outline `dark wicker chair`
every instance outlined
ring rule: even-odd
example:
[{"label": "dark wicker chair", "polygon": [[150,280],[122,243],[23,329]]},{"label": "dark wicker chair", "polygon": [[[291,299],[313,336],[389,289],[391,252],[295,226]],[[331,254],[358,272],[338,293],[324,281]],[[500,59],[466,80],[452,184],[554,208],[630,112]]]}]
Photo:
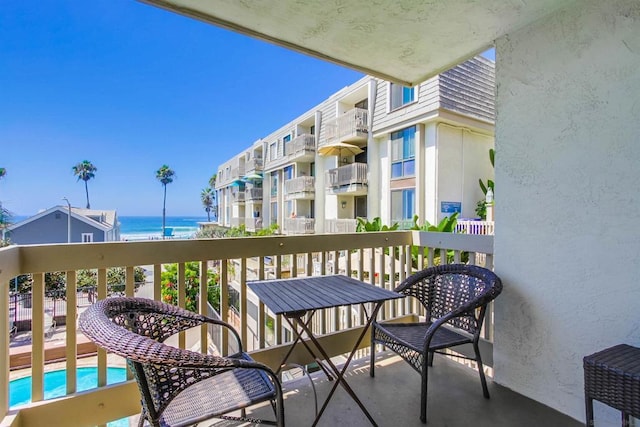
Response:
[{"label": "dark wicker chair", "polygon": [[[137,381],[141,394],[142,412],[139,425],[143,426],[145,419],[153,426],[181,426],[192,425],[210,418],[221,418],[234,421],[245,421],[284,426],[284,413],[282,391],[278,378],[269,367],[254,361],[244,352],[237,332],[228,324],[174,306],[143,298],[118,298],[100,300],[82,313],[79,319],[80,330],[99,346],[125,358]],[[239,350],[236,354],[226,357],[202,354],[166,345],[162,342],[177,333],[206,323],[220,325],[229,329],[231,335],[235,337]],[[243,408],[266,401],[272,404],[276,421],[247,419]],[[224,415],[241,409],[240,418]]]},{"label": "dark wicker chair", "polygon": [[370,375],[374,377],[375,344],[381,344],[398,354],[422,375],[421,406],[421,422],[426,423],[427,409],[428,366],[432,366],[434,353],[439,353],[445,349],[464,344],[472,344],[475,352],[475,358],[467,358],[477,362],[484,396],[489,399],[489,395],[478,345],[479,338],[487,304],[499,295],[502,289],[501,280],[491,271],[481,267],[461,264],[431,267],[416,273],[404,280],[394,291],[417,298],[426,310],[425,322],[411,323],[372,323]]}]

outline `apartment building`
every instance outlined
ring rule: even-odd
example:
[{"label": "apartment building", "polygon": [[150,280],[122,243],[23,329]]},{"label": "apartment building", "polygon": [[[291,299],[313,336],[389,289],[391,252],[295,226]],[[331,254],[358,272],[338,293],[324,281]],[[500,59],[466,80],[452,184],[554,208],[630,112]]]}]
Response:
[{"label": "apartment building", "polygon": [[403,229],[411,226],[414,215],[418,215],[420,224],[426,220],[433,223],[458,211],[461,217],[475,217],[476,203],[484,197],[477,180],[494,177],[488,153],[494,146],[494,113],[495,68],[492,61],[478,55],[412,88],[368,76],[335,93],[318,105],[251,145],[218,167],[216,188],[219,204],[219,223],[226,226],[244,225],[250,232],[276,223],[283,234],[355,232],[358,216],[370,220],[379,216],[384,224],[399,223]]}]

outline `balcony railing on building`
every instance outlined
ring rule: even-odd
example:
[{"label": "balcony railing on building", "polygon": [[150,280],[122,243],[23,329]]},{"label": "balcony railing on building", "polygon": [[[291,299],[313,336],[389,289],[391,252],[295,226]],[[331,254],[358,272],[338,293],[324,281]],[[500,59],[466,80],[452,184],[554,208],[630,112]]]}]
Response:
[{"label": "balcony railing on building", "polygon": [[315,219],[311,218],[287,218],[285,221],[285,230],[286,234],[311,234],[315,233]]},{"label": "balcony railing on building", "polygon": [[290,161],[310,161],[314,160],[316,147],[315,140],[315,135],[309,134],[302,134],[299,135],[289,142],[285,144],[285,156]]},{"label": "balcony railing on building", "polygon": [[233,217],[231,218],[230,219],[230,225],[233,227],[238,227],[242,225],[245,225],[245,218],[243,217]]},{"label": "balcony railing on building", "polygon": [[333,234],[338,233],[352,233],[356,232],[357,224],[357,219],[325,219],[325,233],[329,233]]},{"label": "balcony railing on building", "polygon": [[234,167],[231,169],[230,178],[232,181],[237,179],[241,179],[245,174],[245,168],[244,163],[242,164],[237,165],[239,166]]},{"label": "balcony railing on building", "polygon": [[259,230],[263,228],[263,219],[259,217],[253,217],[251,218],[245,218],[245,227],[247,231],[255,231]]},{"label": "balcony railing on building", "polygon": [[348,165],[342,166],[325,172],[325,178],[329,192],[333,194],[351,193],[357,195],[359,194],[367,194],[367,163],[353,163]]},{"label": "balcony railing on building", "polygon": [[457,222],[455,231],[456,233],[473,234],[494,235],[494,221],[467,220],[458,220]]},{"label": "balcony railing on building", "polygon": [[263,189],[261,188],[249,188],[251,189],[246,189],[244,193],[245,195],[245,201],[261,201],[263,198]]},{"label": "balcony railing on building", "polygon": [[315,135],[309,134],[301,134],[290,141],[285,143],[282,152],[278,151],[275,157],[268,159],[266,163],[269,169],[292,162],[311,162],[314,160],[316,152],[316,140]]},{"label": "balcony railing on building", "polygon": [[355,108],[344,113],[335,119],[327,121],[325,128],[325,139],[322,144],[323,145],[335,142],[366,142],[368,135],[368,110],[359,108]]},{"label": "balcony railing on building", "polygon": [[313,199],[315,196],[315,177],[309,176],[302,176],[288,180],[284,183],[286,199],[290,200],[295,199]]},{"label": "balcony railing on building", "polygon": [[232,203],[244,203],[245,201],[245,192],[244,190],[242,191],[231,192],[231,199]]},{"label": "balcony railing on building", "polygon": [[263,170],[263,159],[261,158],[256,157],[249,159],[245,160],[245,172],[246,174],[250,174],[254,172],[259,172]]}]

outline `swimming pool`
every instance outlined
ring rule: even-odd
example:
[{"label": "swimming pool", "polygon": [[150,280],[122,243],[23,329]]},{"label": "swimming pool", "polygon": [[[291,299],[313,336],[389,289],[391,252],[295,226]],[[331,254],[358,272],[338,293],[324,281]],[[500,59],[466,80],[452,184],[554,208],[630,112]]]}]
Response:
[{"label": "swimming pool", "polygon": [[[32,383],[30,376],[10,381],[9,390],[9,404],[11,408],[30,403],[31,401],[31,389]],[[66,370],[58,370],[44,373],[44,399],[50,399],[66,395]],[[77,391],[85,391],[97,387],[97,367],[82,367],[77,369]],[[107,367],[107,384],[113,384],[126,381],[126,368]],[[128,426],[129,424],[125,418],[108,424],[109,427],[113,427]]]}]

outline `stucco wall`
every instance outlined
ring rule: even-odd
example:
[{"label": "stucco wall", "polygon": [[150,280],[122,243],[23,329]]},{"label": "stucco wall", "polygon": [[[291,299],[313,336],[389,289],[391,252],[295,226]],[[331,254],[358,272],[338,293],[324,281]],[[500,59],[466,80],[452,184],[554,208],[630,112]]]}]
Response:
[{"label": "stucco wall", "polygon": [[[506,286],[497,303],[494,356],[496,381],[583,421],[584,417],[582,357],[620,342],[640,346],[640,242],[638,225],[640,218],[640,2],[587,0],[497,41],[496,206],[495,265]],[[598,405],[596,413],[597,425],[619,425],[619,412]]]}]

